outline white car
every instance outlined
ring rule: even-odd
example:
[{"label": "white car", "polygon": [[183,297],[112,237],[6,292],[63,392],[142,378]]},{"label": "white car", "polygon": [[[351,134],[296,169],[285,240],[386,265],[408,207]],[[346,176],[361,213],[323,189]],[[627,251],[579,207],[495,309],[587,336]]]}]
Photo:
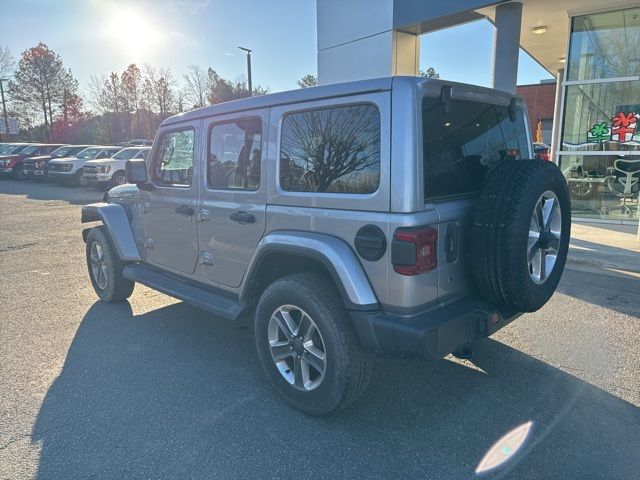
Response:
[{"label": "white car", "polygon": [[144,147],[128,147],[120,150],[111,157],[104,159],[87,161],[83,168],[83,176],[87,184],[92,184],[110,188],[114,186],[126,183],[125,166],[127,160],[132,159],[146,159],[151,147]]},{"label": "white car", "polygon": [[110,157],[123,148],[116,146],[92,146],[81,151],[76,156],[57,159],[49,161],[48,166],[48,173],[47,177],[49,181],[78,184],[79,185],[86,185],[86,180],[83,176],[83,169],[85,162],[90,160],[106,158]]}]

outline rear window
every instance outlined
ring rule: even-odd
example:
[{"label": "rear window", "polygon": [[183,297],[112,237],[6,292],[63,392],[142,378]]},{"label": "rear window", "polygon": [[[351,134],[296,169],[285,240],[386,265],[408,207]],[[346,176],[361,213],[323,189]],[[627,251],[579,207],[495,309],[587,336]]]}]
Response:
[{"label": "rear window", "polygon": [[508,106],[502,106],[473,101],[452,99],[449,116],[444,114],[439,98],[427,97],[422,102],[424,171],[424,187],[425,197],[430,198],[468,194],[480,191],[485,177],[492,166],[519,151],[521,156],[528,157],[530,152],[525,121],[522,110],[516,109],[515,121],[510,118]]}]

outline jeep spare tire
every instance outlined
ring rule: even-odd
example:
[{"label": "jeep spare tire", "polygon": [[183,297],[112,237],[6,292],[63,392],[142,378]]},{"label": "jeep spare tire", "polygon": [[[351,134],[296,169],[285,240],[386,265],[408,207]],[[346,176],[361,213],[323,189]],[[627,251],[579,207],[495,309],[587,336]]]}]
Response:
[{"label": "jeep spare tire", "polygon": [[480,200],[475,211],[471,233],[471,247],[473,276],[482,295],[491,302],[511,307],[524,312],[532,312],[538,310],[550,299],[560,280],[567,256],[571,224],[569,191],[563,174],[554,163],[542,160],[512,160],[502,162],[492,169],[486,178]]}]

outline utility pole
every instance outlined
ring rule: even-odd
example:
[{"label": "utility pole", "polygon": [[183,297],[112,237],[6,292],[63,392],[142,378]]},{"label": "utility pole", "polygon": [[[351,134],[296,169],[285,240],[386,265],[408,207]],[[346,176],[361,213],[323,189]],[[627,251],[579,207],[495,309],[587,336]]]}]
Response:
[{"label": "utility pole", "polygon": [[2,104],[3,110],[3,114],[5,126],[5,130],[7,138],[9,137],[9,127],[8,116],[6,108],[5,98],[4,95],[3,82],[9,80],[6,78],[0,78],[0,93]]},{"label": "utility pole", "polygon": [[240,49],[246,52],[247,54],[247,68],[248,82],[248,86],[249,96],[252,96],[252,86],[251,65],[251,56],[252,50],[249,49],[244,47],[237,47]]}]

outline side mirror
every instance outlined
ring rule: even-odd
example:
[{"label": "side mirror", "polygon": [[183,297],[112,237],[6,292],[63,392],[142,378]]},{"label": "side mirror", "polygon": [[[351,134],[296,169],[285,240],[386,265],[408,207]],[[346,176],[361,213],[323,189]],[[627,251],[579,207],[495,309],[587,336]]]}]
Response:
[{"label": "side mirror", "polygon": [[133,159],[131,160],[127,160],[125,166],[126,178],[128,183],[135,184],[139,186],[148,182],[147,170],[146,162],[141,159]]}]

